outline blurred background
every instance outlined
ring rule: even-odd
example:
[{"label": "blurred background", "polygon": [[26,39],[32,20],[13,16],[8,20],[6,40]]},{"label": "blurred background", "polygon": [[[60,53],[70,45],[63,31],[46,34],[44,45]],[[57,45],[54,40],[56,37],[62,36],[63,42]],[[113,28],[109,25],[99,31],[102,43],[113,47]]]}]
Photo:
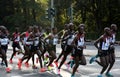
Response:
[{"label": "blurred background", "polygon": [[57,27],[59,31],[63,29],[64,28],[64,24],[71,22],[73,22],[76,27],[81,23],[87,24],[86,25],[86,35],[87,39],[89,39],[93,40],[99,37],[103,32],[103,28],[107,26],[110,27],[110,25],[114,23],[115,24],[119,27],[118,28],[117,40],[119,40],[120,38],[120,0],[0,0],[0,25],[3,25],[7,27],[11,33],[14,31],[15,27],[19,27],[21,32],[26,30],[27,27],[32,25],[36,25],[40,26],[44,29],[47,27]]}]

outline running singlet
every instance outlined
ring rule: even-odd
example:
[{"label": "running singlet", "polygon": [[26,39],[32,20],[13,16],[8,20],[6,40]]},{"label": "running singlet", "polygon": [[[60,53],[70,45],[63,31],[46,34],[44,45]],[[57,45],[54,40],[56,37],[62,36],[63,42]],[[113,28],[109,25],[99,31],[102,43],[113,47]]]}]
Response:
[{"label": "running singlet", "polygon": [[70,37],[67,42],[67,45],[71,45],[73,40],[74,40],[75,36],[74,34],[71,34]]},{"label": "running singlet", "polygon": [[77,49],[81,50],[82,49],[78,47],[80,46],[84,46],[85,42],[84,37],[84,35],[82,35],[78,37],[77,45]]},{"label": "running singlet", "polygon": [[104,37],[104,41],[102,43],[102,50],[108,50],[110,45],[110,38],[108,37]]},{"label": "running singlet", "polygon": [[38,46],[39,44],[39,37],[38,36],[34,38],[34,46]]},{"label": "running singlet", "polygon": [[57,45],[58,43],[58,36],[57,35],[53,35],[53,45]]},{"label": "running singlet", "polygon": [[39,40],[40,42],[39,38],[40,34],[38,33],[37,32],[34,36],[33,40],[33,44],[34,46],[38,46],[39,44]]},{"label": "running singlet", "polygon": [[20,40],[20,34],[18,33],[19,34],[14,33],[13,35],[14,37],[13,36],[14,41],[13,39],[14,42],[19,42]]},{"label": "running singlet", "polygon": [[33,44],[33,42],[29,41],[27,41],[29,36],[29,32],[26,32],[25,35],[23,42],[24,40],[24,44],[29,45]]},{"label": "running singlet", "polygon": [[112,33],[112,35],[110,39],[110,42],[115,43],[116,39],[115,40],[116,36],[115,38],[115,33]]},{"label": "running singlet", "polygon": [[56,45],[58,44],[58,35],[49,34],[52,36],[52,39],[48,39],[45,41],[49,44]]}]

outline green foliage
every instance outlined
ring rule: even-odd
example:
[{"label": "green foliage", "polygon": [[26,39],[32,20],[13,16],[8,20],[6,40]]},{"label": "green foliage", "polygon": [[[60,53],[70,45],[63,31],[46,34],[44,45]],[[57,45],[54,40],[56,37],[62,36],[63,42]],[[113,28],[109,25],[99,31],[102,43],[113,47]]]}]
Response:
[{"label": "green foliage", "polygon": [[[70,22],[70,10],[67,9],[71,7],[72,5],[73,9],[73,22],[76,26],[76,27],[81,23],[85,23],[86,25],[86,30],[88,38],[94,39],[98,37],[103,32],[103,28],[107,26],[110,26],[110,24],[115,23],[115,24],[120,25],[120,4],[120,0],[54,0],[54,6],[56,14],[55,17],[55,26],[60,30],[64,27],[63,25]],[[41,26],[45,28],[46,26],[50,26],[50,21],[47,19],[45,19],[45,13],[46,9],[50,7],[50,0],[0,0],[0,24],[6,26],[12,31],[15,26],[19,26],[21,29],[21,31],[25,30],[27,27],[27,26],[36,24]],[[94,38],[92,38],[92,34],[96,35],[96,37]],[[118,25],[118,29],[120,29],[120,28]],[[97,34],[94,33],[98,32],[97,33]]]}]

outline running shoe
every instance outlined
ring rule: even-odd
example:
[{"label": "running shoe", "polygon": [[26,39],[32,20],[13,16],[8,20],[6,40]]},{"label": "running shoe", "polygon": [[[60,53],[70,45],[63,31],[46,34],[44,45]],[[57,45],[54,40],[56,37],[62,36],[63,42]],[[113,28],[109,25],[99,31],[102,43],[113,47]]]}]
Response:
[{"label": "running shoe", "polygon": [[54,65],[52,64],[49,66],[54,67]]},{"label": "running shoe", "polygon": [[41,72],[45,72],[47,70],[45,68],[41,68],[40,71]]},{"label": "running shoe", "polygon": [[109,77],[115,77],[110,73],[106,73],[106,76]]},{"label": "running shoe", "polygon": [[60,69],[57,69],[57,74],[60,75]]},{"label": "running shoe", "polygon": [[76,77],[73,75],[71,75],[71,77]]},{"label": "running shoe", "polygon": [[38,67],[35,65],[32,66],[33,69],[37,69]]},{"label": "running shoe", "polygon": [[96,56],[95,56],[91,58],[89,62],[91,64],[96,60]]},{"label": "running shoe", "polygon": [[25,62],[25,65],[28,69],[29,67],[29,63],[27,62]]},{"label": "running shoe", "polygon": [[103,77],[101,74],[96,77]]},{"label": "running shoe", "polygon": [[11,71],[12,70],[8,67],[5,69],[7,73],[10,73]]}]

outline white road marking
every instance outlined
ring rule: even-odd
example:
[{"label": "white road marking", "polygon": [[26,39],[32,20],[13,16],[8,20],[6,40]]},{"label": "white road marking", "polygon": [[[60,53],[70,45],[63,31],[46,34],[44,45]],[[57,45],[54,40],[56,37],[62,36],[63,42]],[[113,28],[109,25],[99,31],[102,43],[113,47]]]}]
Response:
[{"label": "white road marking", "polygon": [[81,77],[89,77],[91,76],[81,75]]},{"label": "white road marking", "polygon": [[19,76],[10,76],[13,77],[23,77],[21,76],[17,75]]},{"label": "white road marking", "polygon": [[112,71],[117,72],[115,71],[120,71],[120,69],[112,69]]}]

